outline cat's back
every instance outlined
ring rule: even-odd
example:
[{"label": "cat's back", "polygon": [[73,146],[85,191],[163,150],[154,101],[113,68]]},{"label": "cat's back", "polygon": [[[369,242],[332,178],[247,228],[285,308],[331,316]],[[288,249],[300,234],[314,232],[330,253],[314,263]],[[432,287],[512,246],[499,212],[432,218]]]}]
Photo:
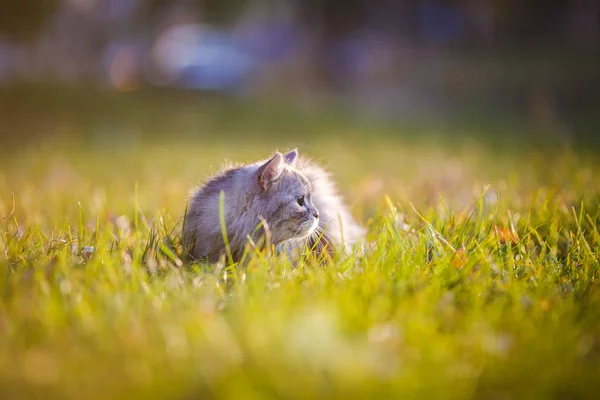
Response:
[{"label": "cat's back", "polygon": [[220,194],[224,191],[226,201],[231,199],[230,194],[235,191],[236,186],[244,167],[240,166],[236,167],[227,167],[211,177],[203,184],[192,190],[185,218],[184,237],[184,241],[188,247],[191,256],[198,258],[208,255],[210,248],[219,237],[220,232],[219,217]]},{"label": "cat's back", "polygon": [[210,178],[203,184],[193,190],[191,198],[190,210],[196,209],[204,204],[208,201],[213,200],[220,196],[221,191],[228,192],[232,190],[235,185],[236,176],[240,173],[242,167],[231,167],[222,170]]}]

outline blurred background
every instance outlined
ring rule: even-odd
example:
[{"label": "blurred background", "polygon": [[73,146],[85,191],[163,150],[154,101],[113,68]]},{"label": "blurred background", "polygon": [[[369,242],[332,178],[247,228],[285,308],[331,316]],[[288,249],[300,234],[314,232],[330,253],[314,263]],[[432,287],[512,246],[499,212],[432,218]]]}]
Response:
[{"label": "blurred background", "polygon": [[[600,0],[0,0],[0,343],[0,391],[4,398],[177,398],[272,397],[305,398],[326,397],[381,398],[394,391],[410,398],[584,398],[597,392],[600,361],[598,252],[600,205]],[[355,218],[369,230],[367,257],[354,267],[352,257],[325,269],[291,271],[286,264],[257,268],[232,285],[220,283],[223,270],[185,274],[177,271],[183,251],[179,238],[189,190],[218,169],[224,161],[249,162],[295,147],[330,170]]]},{"label": "blurred background", "polygon": [[453,139],[459,131],[463,136],[497,138],[510,136],[531,137],[537,142],[597,144],[600,68],[600,0],[547,1],[489,0],[304,0],[1,0],[0,5],[0,133],[5,149],[14,144],[25,146],[30,138],[86,135],[99,140],[152,135],[173,140],[191,135],[219,136],[233,130],[251,135],[272,132],[281,140],[300,133],[316,132],[326,125],[367,135],[370,129],[387,129],[389,134],[413,137],[435,131]]}]

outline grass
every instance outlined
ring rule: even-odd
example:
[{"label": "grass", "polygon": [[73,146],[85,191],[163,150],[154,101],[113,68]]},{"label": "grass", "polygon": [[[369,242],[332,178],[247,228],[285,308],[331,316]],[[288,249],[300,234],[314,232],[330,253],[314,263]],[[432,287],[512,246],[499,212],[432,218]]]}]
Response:
[{"label": "grass", "polygon": [[[361,133],[329,126],[311,134],[279,137],[217,135],[219,126],[210,126],[210,132],[194,137],[195,121],[189,122],[186,140],[144,139],[129,132],[121,137],[90,133],[83,141],[68,124],[56,129],[52,136],[4,153],[0,163],[0,239],[0,390],[3,398],[169,398],[182,399],[215,398],[594,398],[600,388],[600,299],[599,278],[600,166],[593,154],[567,149],[538,151],[528,146],[499,151],[484,144],[457,139],[451,146],[432,141],[406,140],[387,135],[369,139]],[[288,261],[256,253],[246,269],[181,265],[180,225],[189,189],[219,167],[223,160],[249,161],[266,155],[277,146],[283,150],[294,146],[331,168],[357,218],[368,227],[368,248],[364,256],[353,255],[324,266],[302,264],[295,268]]]}]

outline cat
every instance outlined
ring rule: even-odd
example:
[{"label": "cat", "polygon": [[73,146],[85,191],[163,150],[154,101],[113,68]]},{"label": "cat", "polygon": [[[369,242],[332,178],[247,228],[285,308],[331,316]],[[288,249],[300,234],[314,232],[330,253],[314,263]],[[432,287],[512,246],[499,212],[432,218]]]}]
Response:
[{"label": "cat", "polygon": [[[352,217],[330,176],[323,168],[299,156],[298,150],[294,149],[284,155],[278,151],[268,159],[242,166],[229,168],[217,174],[193,193],[184,222],[183,240],[188,259],[197,259],[215,262],[227,255],[235,262],[240,260],[249,241],[256,243],[267,236],[277,252],[284,252],[290,255],[297,254],[298,250],[308,249],[316,253],[325,253],[332,257],[336,251],[347,252],[363,237],[365,231]],[[221,191],[223,194],[223,213],[225,230],[229,248],[225,245],[220,218]]]}]

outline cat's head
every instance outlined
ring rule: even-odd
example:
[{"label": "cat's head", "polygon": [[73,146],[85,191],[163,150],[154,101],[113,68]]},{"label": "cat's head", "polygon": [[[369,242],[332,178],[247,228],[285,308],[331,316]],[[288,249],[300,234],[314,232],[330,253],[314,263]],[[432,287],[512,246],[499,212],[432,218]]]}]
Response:
[{"label": "cat's head", "polygon": [[271,232],[273,243],[280,243],[290,240],[304,239],[314,233],[319,221],[319,212],[312,201],[312,189],[310,181],[296,166],[298,155],[297,150],[293,150],[284,155],[278,152],[271,158],[259,167],[253,177],[252,185],[256,194],[253,200],[253,206],[260,216],[265,219]]}]

